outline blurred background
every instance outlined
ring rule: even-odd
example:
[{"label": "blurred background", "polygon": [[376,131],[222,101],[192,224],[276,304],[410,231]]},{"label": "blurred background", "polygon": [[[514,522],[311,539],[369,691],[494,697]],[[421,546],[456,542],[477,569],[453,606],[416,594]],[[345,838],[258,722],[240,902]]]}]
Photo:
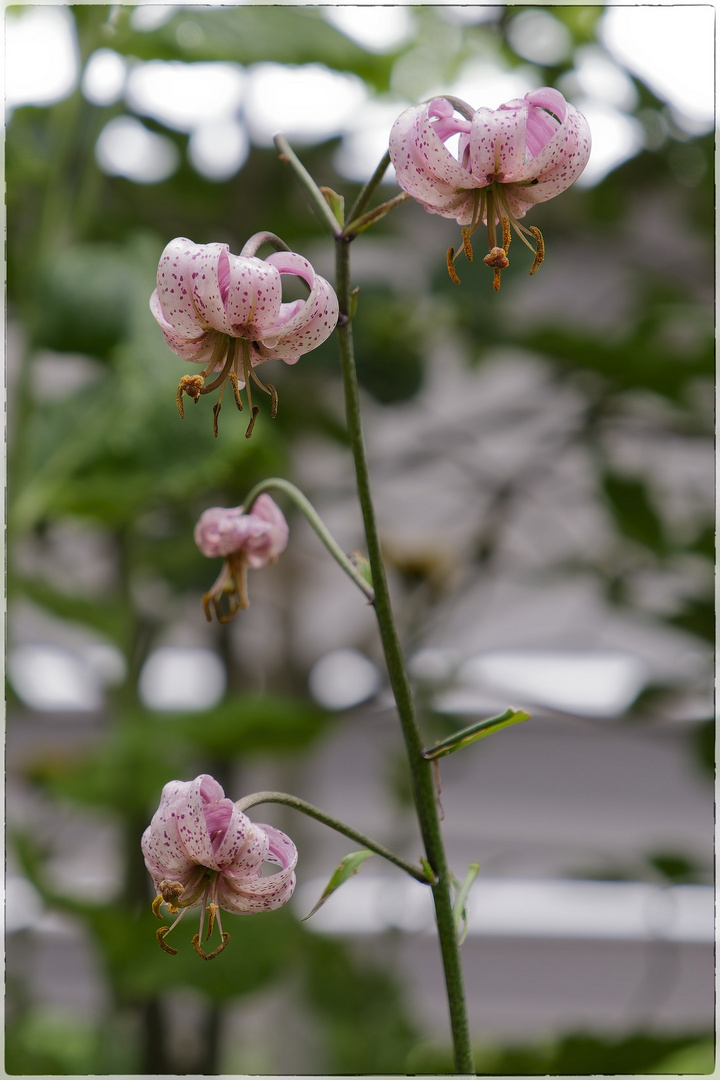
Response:
[{"label": "blurred background", "polygon": [[[250,577],[251,607],[227,627],[206,624],[200,599],[220,569],[194,549],[192,526],[208,505],[236,506],[259,479],[279,474],[301,486],[348,552],[363,547],[333,339],[296,365],[262,373],[279,388],[278,419],[262,411],[250,442],[242,419],[226,408],[213,441],[208,401],[179,420],[173,398],[185,365],[167,349],[148,308],[159,255],[171,237],[227,242],[236,253],[251,233],[269,228],[331,278],[334,252],[271,143],[282,129],[316,179],[352,199],[382,157],[393,120],[408,105],[443,91],[489,107],[551,83],[588,116],[595,144],[588,169],[573,189],[532,213],[547,242],[547,261],[532,280],[518,243],[498,295],[481,260],[459,266],[462,286],[449,282],[443,252],[458,239],[456,225],[406,204],[353,244],[353,282],[360,287],[356,339],[371,469],[396,608],[428,743],[513,704],[534,717],[441,762],[442,802],[450,860],[458,878],[479,861],[463,952],[478,1070],[490,1074],[706,1072],[713,1068],[713,746],[711,675],[713,539],[713,7],[575,7],[43,6],[6,8],[8,389],[7,1066],[8,1073],[435,1073],[452,1069],[441,971],[426,891],[374,859],[309,922],[303,922],[349,842],[280,806],[253,813],[292,834],[300,851],[297,894],[285,909],[255,919],[227,918],[231,947],[209,965],[191,950],[192,914],[174,934],[175,958],[158,950],[139,841],[167,780],[212,772],[232,798],[273,787],[306,798],[415,860],[421,851],[372,612],[288,504],[292,543],[277,565]],[[379,198],[398,192],[390,170]]]}]

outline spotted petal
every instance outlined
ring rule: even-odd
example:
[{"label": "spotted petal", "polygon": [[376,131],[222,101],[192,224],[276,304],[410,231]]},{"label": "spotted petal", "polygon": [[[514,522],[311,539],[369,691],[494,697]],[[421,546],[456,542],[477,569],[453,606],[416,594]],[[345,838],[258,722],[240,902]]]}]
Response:
[{"label": "spotted petal", "polygon": [[234,867],[225,873],[219,881],[217,893],[218,903],[227,911],[242,914],[273,910],[285,904],[291,898],[295,885],[294,869],[297,862],[297,850],[290,838],[271,826],[258,824],[253,827],[263,833],[268,845],[264,861],[275,862],[282,868],[278,873],[260,877],[258,866],[254,875],[239,874]]},{"label": "spotted petal", "polygon": [[271,332],[277,321],[281,309],[282,289],[280,275],[269,259],[265,260],[254,257],[230,255],[229,260],[230,273],[227,312],[228,333],[234,336],[258,340]]},{"label": "spotted petal", "polygon": [[165,321],[177,333],[188,339],[196,338],[211,327],[200,321],[193,297],[193,283],[194,261],[202,248],[186,238],[178,238],[171,241],[163,251],[158,265],[156,297],[157,303]]},{"label": "spotted petal", "polygon": [[[430,104],[425,104],[409,108],[396,120],[390,133],[389,152],[399,186],[428,209],[444,216],[455,216],[454,208],[458,206],[458,195],[467,189],[477,187],[475,179],[455,158],[438,134],[429,114]],[[446,123],[441,122],[438,130],[444,134],[446,130]]]},{"label": "spotted petal", "polygon": [[310,287],[310,294],[306,300],[282,305],[275,325],[261,341],[257,342],[257,350],[262,359],[281,359],[289,364],[295,363],[301,356],[317,347],[330,336],[337,324],[338,314],[338,302],[334,289],[325,279],[315,273],[310,263],[301,256],[293,253],[279,252],[268,256],[266,261],[281,274],[291,274],[301,277]]}]

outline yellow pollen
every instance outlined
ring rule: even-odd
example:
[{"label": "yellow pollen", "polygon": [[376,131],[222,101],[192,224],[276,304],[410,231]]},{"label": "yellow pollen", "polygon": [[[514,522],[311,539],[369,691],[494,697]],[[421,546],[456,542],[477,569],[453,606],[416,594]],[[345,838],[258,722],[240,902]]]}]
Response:
[{"label": "yellow pollen", "polygon": [[207,904],[207,910],[209,915],[208,924],[208,929],[205,938],[206,941],[210,939],[213,931],[218,910],[219,910],[218,905],[214,903]]},{"label": "yellow pollen", "polygon": [[512,238],[510,223],[507,217],[501,217],[500,221],[502,228],[502,239],[503,241],[502,246],[507,254]]},{"label": "yellow pollen", "polygon": [[446,256],[447,267],[450,278],[456,284],[460,285],[460,280],[455,270],[454,263],[455,254],[454,247],[451,246],[447,251]]},{"label": "yellow pollen", "polygon": [[230,932],[223,932],[221,944],[215,950],[210,953],[205,953],[200,942],[200,934],[195,934],[192,940],[193,947],[200,957],[206,960],[211,960],[218,956],[225,948],[230,941]]},{"label": "yellow pollen", "polygon": [[202,393],[205,378],[201,375],[186,375],[181,378],[177,391],[176,400],[178,410],[180,417],[184,419],[184,411],[183,394],[187,394],[197,404]]},{"label": "yellow pollen", "polygon": [[177,955],[178,950],[171,947],[165,943],[164,938],[171,928],[169,927],[161,927],[156,931],[156,935],[158,943],[163,950],[164,951],[171,955]]},{"label": "yellow pollen", "polygon": [[243,404],[240,396],[239,387],[239,380],[236,372],[232,371],[229,376],[229,380],[232,387],[236,405],[239,411],[243,411]]},{"label": "yellow pollen", "polygon": [[535,258],[529,273],[534,276],[545,257],[545,248],[543,236],[539,228],[532,226],[529,230],[536,241],[536,247]]},{"label": "yellow pollen", "polygon": [[462,228],[463,251],[469,263],[473,261],[473,251],[470,239],[470,228],[466,226]]}]

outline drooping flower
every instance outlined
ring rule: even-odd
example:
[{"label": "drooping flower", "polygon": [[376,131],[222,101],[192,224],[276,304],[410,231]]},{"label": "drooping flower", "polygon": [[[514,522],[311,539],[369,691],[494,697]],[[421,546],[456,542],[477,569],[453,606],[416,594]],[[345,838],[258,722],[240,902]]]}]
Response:
[{"label": "drooping flower", "polygon": [[[245,386],[251,417],[246,436],[250,437],[258,410],[252,403],[251,381],[272,396],[271,416],[277,412],[277,395],[274,387],[259,380],[254,367],[274,358],[293,364],[328,338],[338,322],[338,301],[332,286],[315,272],[304,256],[285,250],[278,250],[261,260],[255,253],[265,243],[286,247],[273,233],[259,233],[250,238],[239,256],[231,254],[227,244],[215,243],[200,245],[182,237],[168,243],[158,265],[157,286],[150,300],[151,311],[160,326],[169,347],[182,358],[204,366],[200,374],[183,376],[177,391],[178,411],[184,417],[183,394],[187,394],[195,401],[220,386],[220,395],[213,409],[213,430],[217,436],[217,419],[226,382],[231,382],[237,407],[243,409],[239,391]],[[298,277],[310,290],[306,299],[282,302],[282,276]],[[216,376],[207,384],[206,380],[212,373]]]},{"label": "drooping flower", "polygon": [[281,511],[269,495],[263,493],[255,500],[250,511],[246,513],[242,506],[234,508],[211,508],[203,512],[194,530],[195,542],[202,553],[208,557],[224,557],[225,561],[220,574],[211,588],[203,597],[203,604],[207,619],[211,621],[211,601],[219,622],[228,622],[239,610],[248,607],[247,586],[247,572],[249,568],[258,569],[276,561],[288,544],[288,525]]},{"label": "drooping flower", "polygon": [[[178,951],[165,944],[165,938],[188,908],[201,908],[199,932],[191,939],[195,949],[203,959],[212,959],[224,949],[230,938],[229,933],[223,932],[219,913],[221,909],[234,914],[256,913],[273,910],[285,904],[291,898],[295,885],[296,847],[286,835],[272,826],[253,823],[225,794],[220,784],[206,773],[190,782],[172,781],[164,786],[159,807],[143,835],[141,843],[145,864],[157,891],[152,910],[161,920],[160,907],[164,903],[171,915],[178,916],[170,927],[164,926],[157,931],[158,942],[165,951],[174,954]],[[211,938],[216,922],[221,940],[220,945],[207,954],[202,945],[206,911],[208,916],[207,941]],[[262,865],[269,862],[279,865],[280,870],[270,875],[261,876]]]},{"label": "drooping flower", "polygon": [[[526,228],[518,222],[534,204],[551,199],[568,188],[580,176],[590,156],[591,136],[585,117],[556,90],[547,86],[501,105],[497,110],[482,108],[475,110],[464,101],[450,96],[437,98],[406,110],[396,121],[390,134],[389,151],[400,187],[430,212],[456,220],[462,227],[463,243],[457,250],[450,248],[447,253],[448,269],[453,280],[458,281],[453,262],[461,250],[472,260],[471,235],[483,224],[487,225],[489,253],[484,260],[495,271],[494,288],[500,287],[500,271],[508,266],[507,252],[512,228],[535,254],[530,274],[535,273],[544,256],[544,242],[537,227]],[[457,157],[445,143],[457,136]],[[497,225],[502,229],[502,244],[498,244]]]}]

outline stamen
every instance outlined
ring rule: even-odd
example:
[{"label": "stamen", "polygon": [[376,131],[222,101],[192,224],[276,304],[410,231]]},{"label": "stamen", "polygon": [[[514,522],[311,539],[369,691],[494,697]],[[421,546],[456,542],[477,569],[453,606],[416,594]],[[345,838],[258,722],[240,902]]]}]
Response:
[{"label": "stamen", "polygon": [[236,371],[231,371],[229,378],[230,383],[232,387],[236,405],[239,411],[243,412],[243,404],[240,396],[239,385],[239,380]]},{"label": "stamen", "polygon": [[200,943],[200,938],[199,934],[194,935],[192,942],[195,951],[205,960],[211,960],[218,956],[225,948],[230,941],[230,932],[224,932],[222,935],[222,942],[213,952],[209,953],[204,952]]},{"label": "stamen", "polygon": [[502,246],[507,254],[511,241],[512,237],[509,219],[504,216],[500,218],[501,227],[502,225],[503,240]]},{"label": "stamen", "polygon": [[217,401],[213,407],[212,412],[212,420],[213,434],[216,439],[219,433],[218,422],[218,418],[221,408],[221,401]]},{"label": "stamen", "polygon": [[166,944],[164,940],[165,937],[172,927],[160,927],[156,932],[157,941],[161,948],[170,955],[177,955],[178,950],[175,949]]},{"label": "stamen", "polygon": [[466,226],[462,228],[463,251],[469,263],[473,261],[473,251],[470,239],[470,228]]},{"label": "stamen", "polygon": [[271,418],[273,419],[277,416],[278,398],[277,392],[272,384],[264,384],[257,375],[255,370],[251,365],[250,373],[253,380],[264,392],[271,396]]},{"label": "stamen", "polygon": [[197,404],[203,391],[204,379],[203,375],[186,375],[181,378],[177,391],[176,402],[180,417],[184,419],[184,411],[183,394],[187,394]]},{"label": "stamen", "polygon": [[160,912],[159,909],[161,905],[164,901],[162,894],[158,894],[155,898],[151,905],[151,909],[153,913],[159,920],[163,920],[163,916]]},{"label": "stamen", "polygon": [[478,189],[474,194],[474,205],[473,214],[469,231],[470,236],[479,228],[484,214],[486,201],[486,193],[485,189]]},{"label": "stamen", "polygon": [[535,259],[530,270],[530,275],[534,275],[543,261],[545,256],[545,248],[543,236],[539,228],[532,226],[529,230],[535,239],[537,244],[535,255]]},{"label": "stamen", "polygon": [[242,343],[243,365],[243,373],[245,384],[245,388],[248,400],[248,404],[252,413],[253,410],[251,389],[250,385],[252,368],[248,343],[244,339]]},{"label": "stamen", "polygon": [[[252,406],[252,416],[249,424],[246,430],[245,435],[246,439],[250,438],[252,434],[257,416],[259,413],[259,406],[255,405],[256,406]],[[248,387],[248,389],[248,399],[250,396]]]},{"label": "stamen", "polygon": [[209,940],[212,934],[214,927],[217,913],[219,909],[217,903],[211,903],[206,907],[209,914],[209,919],[208,930],[204,940]]},{"label": "stamen", "polygon": [[[207,621],[212,621],[209,605],[211,600],[217,620],[222,624],[230,622],[237,612],[239,608],[235,588],[229,581],[222,590],[209,593],[204,595],[203,600],[203,605],[206,615]],[[226,601],[228,609],[227,614],[223,609],[223,601]]]},{"label": "stamen", "polygon": [[226,335],[218,334],[210,360],[201,373],[204,379],[216,368],[222,357],[229,343],[232,344],[232,339],[228,339]]},{"label": "stamen", "polygon": [[224,382],[228,376],[234,357],[234,350],[228,347],[228,352],[222,369],[218,376],[209,384],[202,387],[200,392],[204,395],[212,391]]},{"label": "stamen", "polygon": [[501,271],[499,268],[495,268],[494,272],[493,287],[494,291],[498,292],[500,290],[501,282]]},{"label": "stamen", "polygon": [[455,252],[454,247],[451,246],[447,251],[446,256],[447,267],[450,278],[454,283],[459,285],[461,282],[455,270],[454,264]]}]

